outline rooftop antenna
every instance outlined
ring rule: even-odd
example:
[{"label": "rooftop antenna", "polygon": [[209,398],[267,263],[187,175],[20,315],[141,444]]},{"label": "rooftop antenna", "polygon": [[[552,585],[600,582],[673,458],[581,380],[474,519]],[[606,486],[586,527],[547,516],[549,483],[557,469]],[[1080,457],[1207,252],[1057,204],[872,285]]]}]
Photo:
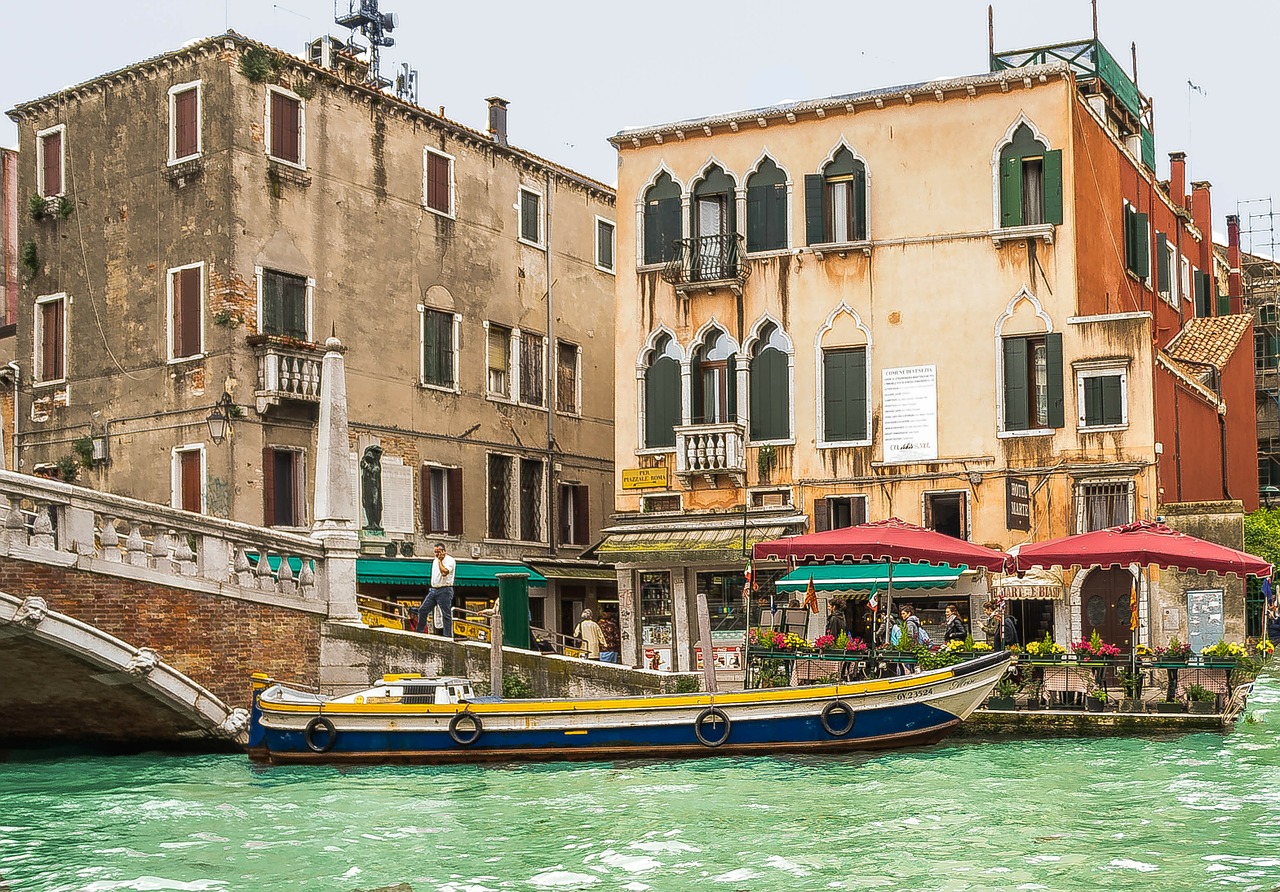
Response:
[{"label": "rooftop antenna", "polygon": [[391,86],[391,81],[382,77],[379,72],[379,62],[380,48],[394,46],[395,42],[388,34],[398,26],[398,15],[394,13],[384,13],[379,10],[379,0],[347,0],[347,13],[338,14],[339,0],[335,0],[335,24],[361,34],[369,43],[369,65],[366,81],[380,89]]}]

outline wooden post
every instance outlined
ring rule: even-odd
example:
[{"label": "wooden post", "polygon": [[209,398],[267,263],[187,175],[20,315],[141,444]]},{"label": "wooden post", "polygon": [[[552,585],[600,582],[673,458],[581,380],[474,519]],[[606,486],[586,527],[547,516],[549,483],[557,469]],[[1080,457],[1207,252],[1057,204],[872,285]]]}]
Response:
[{"label": "wooden post", "polygon": [[705,690],[709,693],[716,693],[716,681],[708,601],[705,593],[699,592],[697,596],[697,611],[700,630],[700,640],[703,657],[703,669]]},{"label": "wooden post", "polygon": [[496,602],[490,618],[490,658],[491,692],[494,696],[503,697],[503,655],[502,650],[503,634],[502,630],[503,622],[499,607]]}]

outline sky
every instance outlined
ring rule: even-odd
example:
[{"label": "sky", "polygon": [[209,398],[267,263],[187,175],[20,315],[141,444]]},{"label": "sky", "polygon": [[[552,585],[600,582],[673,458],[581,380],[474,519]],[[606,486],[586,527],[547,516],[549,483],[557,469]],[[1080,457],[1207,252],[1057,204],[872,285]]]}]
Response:
[{"label": "sky", "polygon": [[[487,0],[457,3],[381,0],[381,10],[399,14],[395,46],[383,52],[383,74],[407,62],[419,72],[419,103],[478,130],[486,129],[486,96],[509,99],[510,142],[611,185],[616,182],[616,154],[606,138],[622,129],[806,99],[987,71],[987,3],[976,0],[916,0],[910,3],[729,0],[649,0],[626,11],[621,4],[582,0]],[[1158,176],[1168,177],[1168,152],[1187,151],[1190,180],[1212,181],[1215,238],[1225,239],[1225,216],[1238,210],[1257,250],[1280,238],[1280,217],[1272,224],[1270,198],[1280,215],[1280,166],[1274,161],[1280,125],[1275,109],[1280,60],[1273,61],[1280,8],[1273,0],[1219,0],[1213,3],[1178,0],[1097,0],[1100,37],[1116,59],[1129,68],[1131,43],[1137,43],[1139,87],[1154,100]],[[335,0],[50,0],[32,4],[9,1],[0,45],[0,107],[7,111],[15,105],[180,46],[188,40],[232,30],[297,54],[320,34],[347,35],[333,23]],[[994,5],[996,51],[1085,39],[1093,34],[1090,0],[1059,0],[1055,3],[997,0]],[[16,145],[16,127],[6,117],[0,124],[0,145]],[[51,23],[59,24],[56,40],[39,37]]]}]

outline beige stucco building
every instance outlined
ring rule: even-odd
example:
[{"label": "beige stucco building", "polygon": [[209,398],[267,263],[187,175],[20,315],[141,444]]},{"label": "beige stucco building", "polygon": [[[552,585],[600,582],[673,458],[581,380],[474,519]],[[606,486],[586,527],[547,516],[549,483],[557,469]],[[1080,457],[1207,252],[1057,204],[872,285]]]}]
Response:
[{"label": "beige stucco building", "polygon": [[[617,563],[626,662],[689,668],[695,664],[695,595],[708,595],[717,645],[740,645],[745,627],[743,572],[751,542],[787,533],[838,527],[892,516],[998,548],[1157,515],[1159,504],[1191,497],[1165,490],[1157,466],[1173,447],[1155,395],[1165,388],[1209,402],[1220,399],[1177,359],[1181,327],[1196,316],[1196,295],[1209,287],[1207,184],[1197,184],[1194,209],[1183,182],[1156,183],[1145,96],[1130,109],[1111,72],[1087,66],[1106,51],[1095,41],[1085,64],[1003,65],[976,76],[852,94],[624,131],[612,139],[619,153],[616,435],[618,513],[598,554]],[[1108,570],[1071,583],[1068,597],[1021,600],[1018,615],[1028,637],[1050,631],[1060,642],[1098,628],[1110,640],[1129,633],[1111,590],[1130,585]],[[990,581],[967,573],[943,589],[909,593],[929,621],[953,600],[975,618]],[[848,609],[851,629],[867,635],[865,611]],[[1231,350],[1245,340],[1226,330]]]},{"label": "beige stucco building", "polygon": [[[611,508],[613,392],[603,385],[613,373],[613,190],[508,143],[506,102],[489,99],[490,132],[481,133],[368,85],[361,61],[337,51],[323,68],[228,32],[23,104],[10,113],[20,131],[21,239],[37,258],[21,286],[16,354],[22,368],[17,449],[21,470],[73,472],[89,486],[255,524],[306,529],[312,521],[315,430],[323,342],[334,329],[346,348],[352,449],[359,465],[366,581],[388,596],[422,588],[429,542],[444,541],[463,564],[460,593],[481,604],[492,591],[492,572],[523,560],[577,557]],[[583,604],[612,596],[612,581],[568,571],[535,598],[533,622],[556,629]],[[230,416],[231,436],[215,443],[205,419],[216,411]],[[394,568],[371,560],[396,557]]]}]

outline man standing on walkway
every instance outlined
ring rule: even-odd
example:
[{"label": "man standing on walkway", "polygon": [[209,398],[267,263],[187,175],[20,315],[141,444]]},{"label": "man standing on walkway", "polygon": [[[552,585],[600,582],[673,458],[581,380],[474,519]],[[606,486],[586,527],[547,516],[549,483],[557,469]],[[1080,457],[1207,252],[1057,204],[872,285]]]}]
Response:
[{"label": "man standing on walkway", "polygon": [[420,632],[428,631],[429,624],[433,622],[431,618],[436,606],[440,606],[445,626],[443,634],[453,638],[452,613],[456,567],[456,560],[446,553],[445,544],[438,542],[434,545],[435,557],[432,567],[432,581],[428,592],[418,609],[415,631]]},{"label": "man standing on walkway", "polygon": [[574,631],[574,636],[582,640],[582,645],[588,659],[599,660],[601,656],[601,650],[604,643],[604,637],[600,625],[594,621],[592,610],[584,609],[581,614],[581,621]]}]

